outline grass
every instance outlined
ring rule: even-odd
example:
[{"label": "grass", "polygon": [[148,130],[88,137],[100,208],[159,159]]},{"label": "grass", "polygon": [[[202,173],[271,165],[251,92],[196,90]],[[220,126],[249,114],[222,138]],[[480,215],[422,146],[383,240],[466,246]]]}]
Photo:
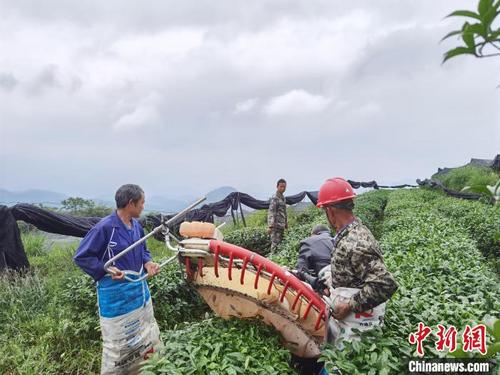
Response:
[{"label": "grass", "polygon": [[[50,266],[50,260],[56,260],[57,256],[51,256],[45,267],[34,267],[32,271],[22,276],[15,274],[3,274],[0,278],[0,319],[2,330],[0,337],[0,373],[13,374],[33,374],[94,373],[98,370],[100,346],[95,303],[80,294],[84,291],[69,286],[71,271],[61,267],[61,263],[56,266]],[[56,251],[59,255],[66,252]]]},{"label": "grass", "polygon": [[457,168],[456,168],[444,173],[437,173],[432,176],[432,178],[440,181],[448,188],[457,191],[461,191],[465,186],[494,185],[500,178],[500,172],[494,171],[492,168],[469,165]]},{"label": "grass", "polygon": [[26,254],[29,258],[44,255],[46,248],[45,238],[40,234],[36,234],[36,232],[28,232],[27,234],[23,234],[21,238],[22,238],[22,242],[25,249]]},{"label": "grass", "polygon": [[[94,374],[99,372],[101,356],[101,340],[95,288],[92,279],[75,266],[72,260],[77,244],[63,244],[48,242],[42,234],[36,232],[22,233],[23,243],[31,265],[31,270],[24,274],[9,272],[0,275],[0,325],[3,329],[0,333],[0,374]],[[150,282],[152,296],[155,301],[155,314],[162,330],[173,327],[186,321],[199,320],[208,310],[205,304],[193,289],[182,280],[179,268],[174,265],[167,268],[157,277]],[[171,255],[161,242],[150,239],[147,244],[155,260],[163,259]]]}]

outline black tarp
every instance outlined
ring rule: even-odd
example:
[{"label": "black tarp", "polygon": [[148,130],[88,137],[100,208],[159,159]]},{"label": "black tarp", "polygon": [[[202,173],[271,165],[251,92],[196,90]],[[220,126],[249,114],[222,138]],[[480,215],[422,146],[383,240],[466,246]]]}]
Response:
[{"label": "black tarp", "polygon": [[97,217],[77,217],[59,213],[28,204],[17,204],[9,208],[12,214],[16,220],[20,220],[33,225],[42,231],[59,234],[80,237],[84,237],[86,234],[101,218]]},{"label": "black tarp", "polygon": [[[20,220],[30,224],[43,231],[58,234],[82,237],[101,219],[97,217],[76,217],[48,210],[29,204],[18,204],[11,207],[0,206],[0,270],[4,268],[11,268],[18,269],[29,265],[19,233],[16,220]],[[176,230],[182,221],[195,221],[214,222],[214,216],[223,217],[230,210],[237,210],[241,204],[253,209],[268,209],[270,200],[259,200],[245,193],[233,192],[220,201],[204,205],[199,208],[192,210],[182,217],[171,223],[172,230]],[[308,192],[304,191],[297,194],[285,197],[288,205],[297,204],[307,197],[315,204],[317,200],[317,192]],[[141,225],[155,227],[161,224],[161,215],[147,215],[141,219]],[[167,219],[175,215],[165,215]]]},{"label": "black tarp", "polygon": [[29,263],[21,240],[19,229],[17,225],[16,219],[13,214],[11,209],[5,206],[0,206],[0,270],[7,268],[17,270],[29,267]]},{"label": "black tarp", "polygon": [[[0,206],[0,269],[7,268],[20,269],[29,265],[21,240],[16,220],[20,220],[33,225],[42,231],[79,237],[83,237],[101,218],[95,217],[76,217],[46,210],[36,206],[27,204],[18,204],[11,207]],[[229,210],[237,210],[241,204],[256,210],[269,208],[269,200],[259,200],[245,193],[233,192],[220,201],[204,205],[199,208],[192,210],[182,217],[171,223],[172,230],[176,230],[182,221],[195,221],[214,222],[214,217],[224,217]],[[466,199],[479,199],[480,195],[452,191],[443,186],[439,181],[431,180],[416,180],[419,186],[440,187],[448,194],[455,197]],[[296,204],[302,201],[307,197],[314,205],[317,201],[317,191],[303,191],[297,194],[286,196],[286,203],[290,205]],[[376,181],[362,182],[347,180],[355,188],[394,188],[417,187],[409,184],[392,186],[378,185]],[[155,227],[161,224],[161,215],[147,215],[141,218],[141,225]],[[175,215],[165,215],[167,219]]]},{"label": "black tarp", "polygon": [[443,190],[446,194],[454,197],[469,200],[479,200],[483,195],[478,194],[463,192],[459,192],[446,188],[441,181],[429,179],[422,180],[418,179],[416,181],[419,186],[435,188],[439,188]]},{"label": "black tarp", "polygon": [[17,221],[20,220],[33,225],[42,231],[59,234],[78,237],[82,237],[101,219],[98,217],[76,217],[55,212],[32,205],[28,204],[18,204],[11,207],[0,205],[0,270],[7,268],[19,270],[30,266],[21,239]]}]

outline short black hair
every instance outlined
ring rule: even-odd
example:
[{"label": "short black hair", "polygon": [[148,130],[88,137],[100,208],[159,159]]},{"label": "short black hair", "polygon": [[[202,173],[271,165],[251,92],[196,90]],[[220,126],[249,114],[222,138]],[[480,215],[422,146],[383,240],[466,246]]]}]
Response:
[{"label": "short black hair", "polygon": [[278,187],[280,183],[285,183],[285,184],[287,183],[285,179],[281,178],[277,181],[277,182],[276,186]]},{"label": "short black hair", "polygon": [[133,184],[124,184],[116,191],[115,195],[116,207],[120,209],[126,207],[131,200],[135,203],[139,201],[144,195],[144,191],[140,186]]},{"label": "short black hair", "polygon": [[323,224],[318,224],[314,226],[311,233],[313,234],[311,235],[317,235],[323,232],[330,232],[330,231],[329,227]]},{"label": "short black hair", "polygon": [[335,208],[342,209],[346,210],[351,211],[354,209],[354,204],[355,206],[353,199],[346,199],[344,200],[330,204],[330,206]]}]

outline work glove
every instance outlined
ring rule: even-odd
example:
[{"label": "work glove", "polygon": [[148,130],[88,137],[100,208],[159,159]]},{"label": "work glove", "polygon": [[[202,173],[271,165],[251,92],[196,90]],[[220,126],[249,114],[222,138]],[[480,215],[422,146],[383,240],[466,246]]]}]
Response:
[{"label": "work glove", "polygon": [[329,286],[327,287],[331,286],[332,275],[331,270],[331,266],[329,265],[327,265],[320,270],[318,274],[318,277],[324,285]]}]

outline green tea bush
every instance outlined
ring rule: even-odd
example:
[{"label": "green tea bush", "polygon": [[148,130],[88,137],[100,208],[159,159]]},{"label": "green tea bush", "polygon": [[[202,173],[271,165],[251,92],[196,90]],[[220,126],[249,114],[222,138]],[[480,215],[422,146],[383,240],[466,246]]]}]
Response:
[{"label": "green tea bush", "polygon": [[373,190],[359,195],[355,200],[354,214],[370,229],[376,238],[381,237],[381,226],[384,216],[384,210],[391,192],[390,190],[380,189],[382,190]]},{"label": "green tea bush", "polygon": [[224,241],[228,242],[255,252],[262,255],[265,255],[269,253],[271,244],[270,237],[265,227],[248,227],[234,230],[228,233],[224,237]]},{"label": "green tea bush", "polygon": [[[403,373],[405,360],[414,355],[415,347],[408,343],[408,335],[416,330],[419,321],[435,329],[437,324],[454,325],[462,332],[465,325],[477,323],[487,315],[496,314],[500,311],[500,285],[497,275],[490,271],[475,243],[460,224],[440,213],[436,208],[446,204],[462,204],[452,198],[447,198],[437,192],[420,189],[410,190],[399,190],[391,193],[384,215],[383,232],[380,242],[388,269],[392,272],[400,287],[387,306],[384,328],[365,333],[361,342],[347,342],[344,351],[328,349],[323,355],[330,373],[373,374]],[[425,343],[426,358],[443,356],[435,350],[433,339],[429,338]]]},{"label": "green tea bush", "polygon": [[313,223],[309,224],[305,224],[296,226],[286,231],[285,232],[283,241],[279,245],[276,253],[271,255],[269,258],[275,262],[283,266],[286,266],[290,268],[294,268],[296,264],[298,258],[298,254],[300,249],[300,242],[304,239],[310,236],[313,226],[317,223]]},{"label": "green tea bush", "polygon": [[180,323],[197,320],[199,320],[209,309],[194,287],[183,279],[179,265],[172,264],[164,267],[160,273],[148,281],[154,305],[154,310],[156,319],[161,329],[171,328]]},{"label": "green tea bush", "polygon": [[160,352],[156,353],[146,362],[141,371],[141,375],[151,375],[161,373],[173,375],[223,375],[252,374],[273,375],[295,374],[294,370],[289,366],[290,352],[281,346],[279,340],[279,335],[270,327],[257,320],[239,320],[233,319],[225,321],[219,318],[213,318],[164,332],[161,337],[165,347]]},{"label": "green tea bush", "polygon": [[99,339],[100,334],[99,329],[99,319],[97,301],[97,295],[95,285],[92,279],[88,276],[82,273],[76,273],[65,278],[63,282],[64,287],[60,292],[60,303],[67,307],[69,311],[79,323],[78,328],[76,333],[80,336],[84,335],[90,339],[95,341]]},{"label": "green tea bush", "polygon": [[[251,213],[252,214],[245,215],[245,219],[247,227],[267,227],[267,221],[268,211],[267,209],[265,210],[256,210]],[[241,221],[240,224],[242,224]]]},{"label": "green tea bush", "polygon": [[313,222],[322,221],[325,215],[324,212],[320,209],[313,205],[307,207],[296,215],[295,221],[295,225],[297,226],[309,224],[309,225]]},{"label": "green tea bush", "polygon": [[[290,228],[294,226],[299,225],[298,219],[304,208],[300,208],[303,206],[298,206],[294,205],[292,206],[288,206],[287,209],[287,219],[288,227]],[[306,206],[305,209],[309,208],[311,206]],[[267,225],[267,220],[266,222],[266,227]],[[311,205],[312,207],[312,202]]]},{"label": "green tea bush", "polygon": [[476,242],[477,246],[484,256],[498,259],[500,256],[500,241],[496,238],[496,234],[500,231],[500,206],[494,206],[475,201],[470,201],[451,199],[443,197],[438,204],[436,204],[435,209],[438,213],[450,219],[468,233],[471,239]]}]

